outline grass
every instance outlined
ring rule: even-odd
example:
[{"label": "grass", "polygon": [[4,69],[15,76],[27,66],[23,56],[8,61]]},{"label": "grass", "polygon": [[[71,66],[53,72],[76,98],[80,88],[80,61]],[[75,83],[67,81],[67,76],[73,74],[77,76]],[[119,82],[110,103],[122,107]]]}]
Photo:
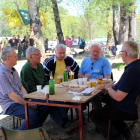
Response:
[{"label": "grass", "polygon": [[124,63],[118,63],[116,66],[116,67],[118,70],[123,69],[125,69],[123,68],[127,65]]}]

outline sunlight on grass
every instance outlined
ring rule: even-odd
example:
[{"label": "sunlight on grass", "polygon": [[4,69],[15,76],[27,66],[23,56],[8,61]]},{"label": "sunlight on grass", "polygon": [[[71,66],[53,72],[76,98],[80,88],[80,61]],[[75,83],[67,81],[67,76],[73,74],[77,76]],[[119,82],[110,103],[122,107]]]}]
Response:
[{"label": "sunlight on grass", "polygon": [[123,68],[127,65],[124,63],[118,63],[116,66],[116,67],[118,70],[123,69],[125,69]]}]

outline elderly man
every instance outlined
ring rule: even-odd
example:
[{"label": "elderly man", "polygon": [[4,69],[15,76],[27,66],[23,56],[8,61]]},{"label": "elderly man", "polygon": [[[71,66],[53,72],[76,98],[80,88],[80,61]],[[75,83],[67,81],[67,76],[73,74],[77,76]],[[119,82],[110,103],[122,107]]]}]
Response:
[{"label": "elderly man", "polygon": [[89,79],[93,78],[97,78],[97,75],[103,75],[103,77],[108,78],[112,77],[111,76],[111,66],[108,60],[105,58],[101,56],[100,57],[101,53],[102,53],[100,44],[93,44],[90,49],[90,54],[91,56],[87,58],[84,59],[81,65],[81,67],[79,71],[78,76],[80,78],[84,78],[84,77]]},{"label": "elderly man", "polygon": [[43,66],[44,66],[45,73],[49,80],[49,73],[52,72],[54,77],[54,80],[57,81],[57,75],[63,75],[64,73],[65,66],[67,69],[69,73],[70,69],[71,71],[75,72],[75,74],[74,78],[76,79],[78,76],[79,67],[76,61],[71,58],[72,57],[66,56],[66,46],[62,44],[57,44],[59,45],[56,45],[55,49],[55,53],[56,55],[46,60]]},{"label": "elderly man", "polygon": [[[22,68],[20,76],[21,80],[22,83],[24,87],[27,91],[29,93],[36,91],[37,91],[36,85],[42,85],[42,87],[43,87],[48,84],[48,80],[46,76],[45,75],[43,67],[41,63],[40,63],[42,55],[39,49],[34,47],[29,47],[26,52],[26,57],[28,61],[25,64]],[[60,126],[64,127],[66,132],[70,131],[72,129],[77,126],[78,126],[78,122],[73,122],[69,120],[68,119],[67,114],[64,108],[58,108],[52,113],[51,117],[55,123],[59,125]],[[41,102],[46,102],[45,100]]]},{"label": "elderly man", "polygon": [[110,100],[111,104],[102,108],[95,109],[90,112],[90,117],[91,119],[97,127],[100,132],[102,133],[105,138],[107,137],[108,121],[109,120],[111,120],[110,136],[110,140],[124,140],[124,138],[127,140],[134,137],[130,131],[127,126],[124,122],[124,120],[134,120],[138,118],[137,106],[135,105],[135,101],[137,97],[140,93],[140,61],[138,58],[139,52],[139,48],[137,43],[132,41],[128,41],[124,43],[122,47],[121,54],[123,62],[127,65],[125,68],[124,72],[121,77],[119,81],[114,85],[107,84],[100,87],[98,88],[101,89],[105,89],[107,90],[109,95],[110,95]]},{"label": "elderly man", "polygon": [[[101,56],[100,57],[101,53],[102,53],[100,44],[93,44],[90,49],[90,55],[92,56],[85,58],[82,62],[81,67],[79,71],[78,76],[80,78],[84,78],[84,77],[88,79],[88,80],[93,78],[97,78],[97,75],[103,75],[104,78],[111,78],[111,66],[108,60],[105,58]],[[92,101],[91,101],[94,108],[102,107],[102,106],[101,102],[104,97],[105,97],[102,93],[102,92],[92,99]]]}]

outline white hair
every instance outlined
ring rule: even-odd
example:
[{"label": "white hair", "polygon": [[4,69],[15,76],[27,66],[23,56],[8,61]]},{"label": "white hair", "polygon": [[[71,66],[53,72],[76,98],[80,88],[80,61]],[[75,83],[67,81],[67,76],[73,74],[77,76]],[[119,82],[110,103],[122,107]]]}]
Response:
[{"label": "white hair", "polygon": [[7,47],[3,49],[2,53],[2,57],[1,57],[3,61],[6,61],[8,59],[6,58],[12,56],[12,50],[16,50],[15,49],[10,47]]},{"label": "white hair", "polygon": [[57,46],[56,44],[55,50],[57,50],[59,48],[64,49],[62,50],[66,49],[66,46],[63,44],[58,44]]},{"label": "white hair", "polygon": [[126,51],[129,58],[138,58],[140,51],[139,53],[140,49],[137,43],[133,41],[127,41],[123,43],[122,50],[125,50]]},{"label": "white hair", "polygon": [[101,45],[97,43],[95,43],[91,45],[90,49],[95,46],[96,46],[101,49]]},{"label": "white hair", "polygon": [[27,50],[26,51],[26,56],[27,60],[30,60],[30,56],[33,55],[34,51],[39,50],[40,51],[38,48],[30,46],[30,48],[29,46]]}]

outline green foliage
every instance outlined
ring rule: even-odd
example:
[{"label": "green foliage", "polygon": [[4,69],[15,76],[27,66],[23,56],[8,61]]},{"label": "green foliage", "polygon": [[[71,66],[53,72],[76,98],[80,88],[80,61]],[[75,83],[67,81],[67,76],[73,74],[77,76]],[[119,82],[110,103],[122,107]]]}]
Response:
[{"label": "green foliage", "polygon": [[127,65],[124,63],[118,63],[116,66],[116,67],[118,70],[123,69],[125,69],[123,68]]}]

